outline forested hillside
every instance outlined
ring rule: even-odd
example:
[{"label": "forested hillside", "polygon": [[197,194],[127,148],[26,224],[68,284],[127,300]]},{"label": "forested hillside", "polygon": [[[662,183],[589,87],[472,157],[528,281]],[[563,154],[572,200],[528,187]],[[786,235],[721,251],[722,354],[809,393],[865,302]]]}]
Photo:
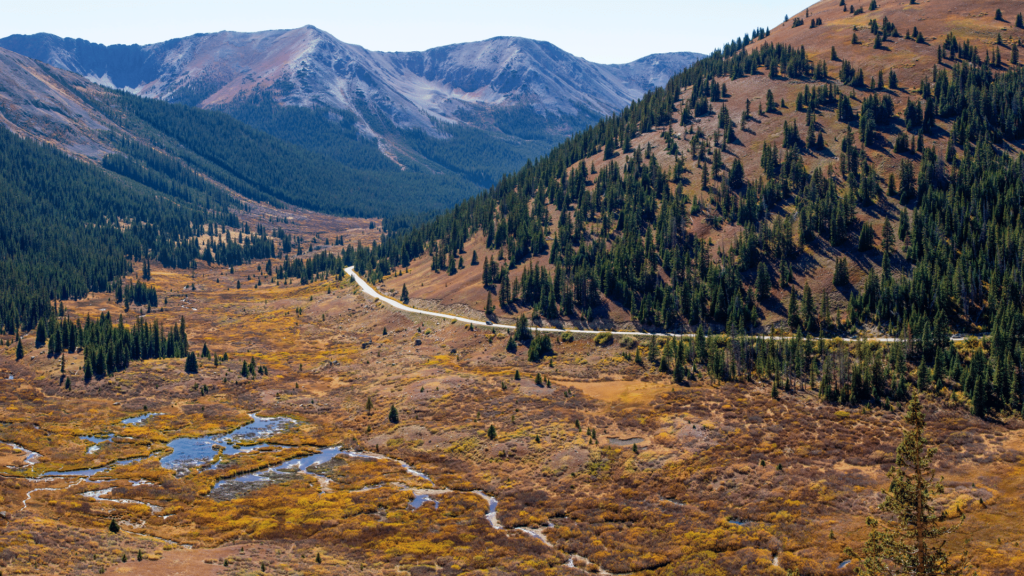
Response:
[{"label": "forested hillside", "polygon": [[[473,194],[478,188],[454,176],[388,168],[355,166],[339,160],[359,144],[344,146],[339,139],[339,149],[312,149],[287,142],[250,127],[224,113],[199,109],[111,91],[102,91],[93,100],[96,106],[118,121],[125,130],[144,138],[168,138],[176,146],[167,146],[169,151],[223,184],[256,201],[281,202],[326,213],[349,216],[417,219],[441,210]],[[313,128],[307,123],[288,129],[293,138],[302,127]],[[278,123],[288,122],[284,117]]]},{"label": "forested hillside", "polygon": [[[280,139],[360,171],[368,176],[380,172],[381,182],[391,182],[387,189],[397,188],[400,194],[411,182],[429,189],[445,187],[451,194],[442,197],[441,208],[448,208],[468,195],[466,190],[477,192],[496,183],[505,174],[513,173],[529,160],[540,156],[560,141],[541,130],[524,137],[505,136],[473,127],[435,120],[434,135],[419,129],[401,129],[385,117],[370,116],[375,131],[385,135],[396,144],[390,146],[392,158],[381,152],[377,141],[366,137],[358,128],[356,115],[349,111],[325,107],[280,106],[269,92],[255,92],[247,97],[218,108],[244,123]],[[561,121],[557,118],[547,119],[533,114],[513,122],[505,129],[529,131],[530,119],[546,128]],[[369,190],[382,189],[371,184]]]},{"label": "forested hillside", "polygon": [[215,189],[190,187],[187,182],[175,182],[173,191],[163,193],[130,180],[70,158],[58,150],[23,139],[0,126],[0,202],[5,207],[0,214],[0,323],[5,333],[15,333],[18,329],[35,327],[37,319],[50,316],[53,301],[79,298],[91,291],[106,291],[114,281],[133,270],[131,262],[152,258],[168,266],[189,267],[200,254],[195,238],[200,228],[209,225],[239,226],[237,216],[229,211],[239,207],[227,194]]},{"label": "forested hillside", "polygon": [[[936,20],[927,31],[898,28],[889,20],[903,5],[883,3],[869,13],[833,9],[828,39],[847,43],[816,57],[805,48],[774,43],[763,29],[736,40],[622,112],[578,134],[544,158],[432,223],[385,243],[376,262],[378,275],[390,273],[425,253],[440,272],[468,274],[450,265],[477,233],[496,264],[480,266],[481,286],[494,284],[501,305],[534,307],[549,317],[593,314],[605,299],[629,311],[635,322],[665,328],[710,324],[727,331],[755,331],[773,317],[785,317],[793,330],[813,331],[874,325],[895,334],[947,334],[952,330],[1021,329],[1020,206],[1023,167],[1015,143],[1024,133],[1022,71],[1007,40],[979,51],[977,29],[959,38]],[[878,49],[835,37],[835,29],[848,27],[883,44],[890,66],[865,69]],[[542,265],[543,271],[523,281],[509,271],[523,264]],[[989,15],[975,20],[978,31],[1001,26]],[[927,63],[908,65],[929,42]],[[812,6],[805,17],[817,29],[816,9],[839,1]],[[782,28],[801,26],[796,18]]]},{"label": "forested hillside", "polygon": [[[401,270],[417,257],[427,257],[439,278],[472,274],[507,313],[532,307],[535,317],[588,318],[619,306],[641,325],[671,330],[706,325],[712,331],[759,332],[769,326],[803,333],[847,333],[868,328],[922,339],[928,351],[954,331],[994,331],[1002,350],[1019,353],[1006,337],[1022,332],[1021,205],[1024,169],[1016,143],[1024,133],[1022,71],[1015,56],[1016,46],[990,11],[959,22],[959,38],[942,18],[908,28],[902,3],[879,3],[876,10],[850,10],[838,1],[820,3],[772,32],[760,30],[731,43],[622,112],[581,133],[481,196],[411,233],[391,237],[367,263],[376,278]],[[772,41],[793,29],[812,36],[816,51]],[[480,266],[457,266],[474,237],[481,239]],[[921,11],[937,8],[938,2],[924,2]],[[849,43],[855,27],[862,39]]]}]

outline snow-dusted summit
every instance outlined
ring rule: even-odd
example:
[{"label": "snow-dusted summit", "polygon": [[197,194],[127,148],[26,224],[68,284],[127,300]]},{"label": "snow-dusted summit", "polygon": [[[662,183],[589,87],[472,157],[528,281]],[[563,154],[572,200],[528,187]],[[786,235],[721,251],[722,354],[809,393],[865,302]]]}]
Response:
[{"label": "snow-dusted summit", "polygon": [[84,76],[95,82],[152,97],[210,108],[229,104],[256,91],[270,92],[281,105],[324,105],[354,112],[365,132],[377,132],[391,124],[399,128],[420,128],[434,134],[433,118],[459,122],[496,131],[495,116],[501,111],[531,112],[551,120],[549,136],[561,136],[582,122],[617,111],[702,57],[689,52],[652,55],[627,64],[602,66],[572,55],[546,42],[508,36],[440,47],[420,52],[375,52],[342,41],[312,26],[296,29],[250,33],[224,32],[197,35],[144,46],[104,45],[46,34],[8,36],[0,41],[2,47]]}]

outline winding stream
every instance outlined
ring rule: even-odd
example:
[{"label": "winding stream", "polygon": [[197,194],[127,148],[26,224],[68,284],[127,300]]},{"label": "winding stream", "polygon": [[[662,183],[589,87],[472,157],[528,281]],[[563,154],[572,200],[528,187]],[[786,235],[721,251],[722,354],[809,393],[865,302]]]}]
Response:
[{"label": "winding stream", "polygon": [[33,466],[38,460],[40,454],[14,443],[6,443],[4,444],[18,451],[25,453],[24,462],[21,466],[8,466],[8,468],[15,469]]},{"label": "winding stream", "polygon": [[[286,417],[263,418],[251,413],[252,422],[228,433],[189,438],[177,438],[168,443],[170,453],[160,459],[161,466],[182,475],[193,469],[205,466],[217,467],[220,457],[249,452],[263,448],[295,448],[291,446],[261,442],[298,423],[294,420]],[[410,475],[434,484],[430,477],[404,461],[375,453],[358,451],[336,446],[322,449],[312,454],[290,459],[261,470],[218,481],[212,490],[228,485],[272,481],[275,473],[300,473],[315,477],[324,492],[332,482],[329,478],[310,471],[310,467],[326,463],[337,457],[358,458],[389,461],[399,465]],[[390,484],[411,491],[414,496],[409,506],[415,510],[430,502],[436,510],[442,503],[437,497],[448,494],[473,494],[481,498],[488,506],[484,516],[492,529],[507,532],[518,532],[538,540],[551,549],[558,550],[542,531],[554,525],[537,528],[518,527],[513,529],[504,529],[497,516],[498,499],[480,490],[464,491],[444,487],[412,488],[396,481],[385,484],[365,487],[352,492],[364,491]],[[148,457],[137,457],[118,460],[105,466],[88,469],[47,472],[33,481],[52,481],[62,477],[79,477],[77,481],[63,488],[37,488],[28,492],[20,510],[25,510],[34,492],[65,490],[83,483],[102,483],[90,478],[118,466],[143,460]],[[111,498],[114,486],[81,493],[80,496],[99,502],[148,506],[152,514],[160,514],[162,507],[137,500]],[[113,435],[93,435],[79,437],[91,443],[89,454],[98,451],[99,445],[120,438]],[[609,574],[582,556],[572,554],[565,565],[570,567],[593,566],[600,574]],[[15,444],[8,444],[14,448],[27,453],[23,467],[35,465],[40,455]],[[122,420],[120,424],[136,426],[158,414],[149,413]],[[183,547],[190,546],[139,533]],[[145,480],[135,480],[133,486],[149,482]]]},{"label": "winding stream", "polygon": [[146,413],[139,416],[126,418],[121,421],[121,425],[135,425],[140,424],[152,417],[162,414],[158,413]]}]

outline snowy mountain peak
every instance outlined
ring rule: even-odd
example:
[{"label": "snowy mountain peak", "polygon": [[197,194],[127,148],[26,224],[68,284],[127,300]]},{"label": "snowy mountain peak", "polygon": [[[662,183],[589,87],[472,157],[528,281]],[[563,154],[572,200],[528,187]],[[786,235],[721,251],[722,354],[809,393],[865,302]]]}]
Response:
[{"label": "snowy mountain peak", "polygon": [[596,117],[617,111],[701,57],[693,53],[655,54],[627,64],[611,65],[596,64],[570,54],[548,42],[516,37],[496,37],[481,41],[449,45],[418,52],[377,52],[343,42],[310,24],[296,29],[247,33],[226,31],[192,36],[144,46],[104,45],[46,34],[11,36],[0,40],[0,46],[84,76],[97,83],[132,91],[140,95],[206,107],[224,106],[257,92],[269,92],[281,105],[324,105],[353,112],[368,132],[383,119],[399,128],[419,128],[435,133],[434,118],[486,127],[489,123],[490,110],[524,105],[539,115]]}]

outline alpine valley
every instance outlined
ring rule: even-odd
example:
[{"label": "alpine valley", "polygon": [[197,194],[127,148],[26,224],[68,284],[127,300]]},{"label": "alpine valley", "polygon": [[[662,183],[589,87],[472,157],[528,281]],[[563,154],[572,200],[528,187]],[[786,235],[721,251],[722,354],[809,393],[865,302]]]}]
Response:
[{"label": "alpine valley", "polygon": [[412,53],[372,53],[311,27],[283,31],[205,34],[144,46],[106,46],[41,34],[0,39],[0,494],[0,575],[513,574],[1011,575],[1024,572],[1024,344],[1024,62],[1024,6],[1008,0],[822,0],[768,28],[745,29],[713,54],[663,53],[622,65],[595,65],[540,41],[503,37]]},{"label": "alpine valley", "polygon": [[339,40],[313,26],[296,29],[251,33],[224,32],[198,35],[145,46],[107,46],[44,34],[0,39],[0,47],[77,74],[99,84],[151,98],[225,112],[251,126],[344,163],[378,169],[389,159],[395,169],[454,175],[452,180],[469,190],[492,185],[503,174],[515,171],[528,160],[541,155],[567,136],[636,100],[700,58],[696,53],[655,54],[624,65],[598,65],[568,54],[550,43],[507,37],[405,53],[374,52]]}]

